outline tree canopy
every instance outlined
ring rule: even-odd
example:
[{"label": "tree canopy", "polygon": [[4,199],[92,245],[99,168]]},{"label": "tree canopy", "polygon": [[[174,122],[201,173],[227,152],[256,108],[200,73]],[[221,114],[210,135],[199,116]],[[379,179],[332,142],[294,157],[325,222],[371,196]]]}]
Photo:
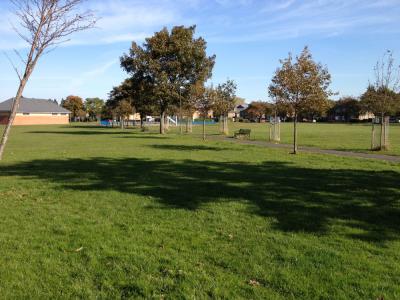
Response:
[{"label": "tree canopy", "polygon": [[278,104],[282,102],[282,106],[286,107],[293,112],[294,120],[294,147],[293,152],[297,153],[297,118],[299,113],[317,112],[321,112],[326,108],[328,97],[333,94],[329,89],[331,78],[327,68],[320,63],[316,63],[313,59],[308,47],[305,47],[299,56],[297,56],[294,60],[291,53],[286,59],[280,60],[281,66],[276,71],[272,79],[272,82],[269,87],[269,94]]},{"label": "tree canopy", "polygon": [[271,115],[273,111],[273,109],[272,104],[266,102],[258,101],[254,101],[249,104],[249,106],[245,109],[244,113],[248,118],[252,119],[257,120],[260,122],[263,117],[264,116]]},{"label": "tree canopy", "polygon": [[87,98],[85,101],[85,109],[88,116],[90,120],[97,120],[97,121],[101,118],[101,114],[103,110],[103,108],[105,104],[104,100],[101,99],[96,97],[97,98]]},{"label": "tree canopy", "polygon": [[75,119],[82,116],[84,111],[84,105],[83,101],[81,97],[71,95],[61,101],[61,106],[70,111],[71,113],[71,118]]},{"label": "tree canopy", "polygon": [[164,120],[166,111],[173,106],[178,106],[180,95],[180,88],[184,86],[186,91],[190,90],[190,86],[200,82],[204,82],[211,77],[212,71],[215,61],[215,56],[207,56],[206,49],[206,43],[204,39],[194,37],[196,26],[187,27],[181,26],[176,26],[170,31],[166,28],[156,33],[151,37],[146,39],[145,43],[141,46],[133,42],[129,53],[121,56],[121,66],[130,76],[146,83],[144,86],[146,87],[159,108],[161,118],[160,133],[165,133]]},{"label": "tree canopy", "polygon": [[363,110],[363,108],[361,103],[357,98],[351,97],[343,97],[337,101],[333,101],[328,111],[328,115],[332,117],[333,118],[337,116],[338,116],[343,119],[341,121],[349,122],[350,121],[359,117],[359,116]]}]

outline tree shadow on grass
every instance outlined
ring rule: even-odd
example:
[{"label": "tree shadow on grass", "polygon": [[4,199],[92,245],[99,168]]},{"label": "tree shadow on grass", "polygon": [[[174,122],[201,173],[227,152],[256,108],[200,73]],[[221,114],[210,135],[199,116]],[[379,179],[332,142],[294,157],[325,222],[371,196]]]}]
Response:
[{"label": "tree shadow on grass", "polygon": [[235,201],[247,203],[250,213],[276,219],[273,226],[277,229],[286,232],[306,232],[318,234],[326,234],[332,221],[339,221],[349,227],[356,227],[360,234],[351,236],[356,239],[361,239],[371,242],[380,242],[398,238],[400,231],[400,202],[399,173],[392,171],[375,171],[316,169],[303,168],[281,162],[267,162],[260,164],[233,162],[153,160],[129,158],[115,159],[101,157],[88,159],[50,160],[38,160],[0,167],[0,181],[2,176],[15,176],[29,180],[33,178],[52,182],[63,188],[73,191],[112,191],[153,197],[166,207],[190,210],[196,210],[204,204],[212,202]]},{"label": "tree shadow on grass", "polygon": [[160,144],[156,144],[154,145],[149,145],[149,147],[160,150],[177,151],[232,151],[236,150],[232,148],[220,147],[209,146],[201,145],[181,145],[163,144],[165,145]]},{"label": "tree shadow on grass", "polygon": [[111,131],[98,129],[98,130],[85,130],[63,131],[31,131],[27,133],[32,134],[43,134],[66,135],[89,136],[110,135],[114,135],[118,136],[122,138],[129,138],[152,139],[169,139],[170,137],[159,135],[161,134],[149,133],[143,133],[131,131],[129,129],[125,130],[117,131]]},{"label": "tree shadow on grass", "polygon": [[79,130],[75,130],[73,131],[31,131],[27,133],[32,134],[45,134],[64,135],[77,135],[81,136],[94,135],[115,135],[128,134],[131,132],[117,131],[105,131],[97,130],[99,131]]}]

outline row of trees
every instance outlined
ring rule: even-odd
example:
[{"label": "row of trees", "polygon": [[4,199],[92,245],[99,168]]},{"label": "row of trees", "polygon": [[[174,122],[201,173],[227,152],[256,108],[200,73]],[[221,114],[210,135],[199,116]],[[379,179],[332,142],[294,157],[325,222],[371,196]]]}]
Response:
[{"label": "row of trees", "polygon": [[[331,81],[331,76],[327,68],[320,63],[315,63],[309,50],[306,46],[301,54],[294,59],[290,53],[287,58],[280,61],[281,65],[276,71],[268,88],[270,97],[274,100],[275,110],[283,112],[293,118],[294,126],[293,137],[293,153],[297,153],[297,123],[300,115],[304,115],[313,116],[322,115],[328,111],[332,102],[328,101],[329,97],[336,94],[329,89]],[[374,69],[375,73],[375,81],[369,84],[365,93],[360,97],[360,101],[356,101],[343,99],[335,105],[341,105],[345,104],[361,111],[372,113],[379,118],[381,126],[381,141],[382,136],[385,132],[384,127],[385,118],[399,111],[400,111],[400,98],[398,93],[399,89],[400,75],[400,67],[396,66],[394,60],[391,50],[387,52],[380,61],[378,61]],[[387,145],[381,144],[381,150]]]},{"label": "row of trees", "polygon": [[[208,115],[209,111],[213,109],[214,115],[220,116],[221,132],[228,133],[227,114],[234,109],[235,103],[236,84],[229,80],[216,88],[204,86],[212,75],[212,70],[215,63],[215,56],[206,56],[206,42],[201,38],[194,38],[195,26],[190,27],[178,26],[169,31],[165,28],[146,40],[142,47],[133,42],[129,53],[121,56],[121,67],[130,75],[122,84],[111,91],[107,106],[115,109],[122,106],[127,109],[133,109],[140,114],[142,120],[146,115],[158,113],[160,117],[160,133],[165,134],[166,115],[171,114],[179,114],[181,123],[184,115],[191,117],[194,111],[200,111],[204,120]],[[246,112],[260,119],[263,114],[282,114],[292,117],[294,123],[293,136],[293,153],[297,153],[297,123],[300,117],[308,116],[313,119],[317,116],[324,116],[332,107],[329,97],[336,94],[330,89],[331,76],[326,66],[314,61],[309,50],[307,46],[296,58],[291,55],[280,61],[280,67],[276,70],[268,89],[269,95],[273,100],[273,106],[260,102],[252,103]],[[375,66],[375,82],[369,84],[367,91],[362,95],[360,103],[363,109],[380,117],[382,125],[384,117],[396,110],[399,104],[397,91],[399,83],[399,78],[392,54],[389,50]]]},{"label": "row of trees", "polygon": [[[366,91],[359,97],[346,96],[342,97],[338,100],[327,100],[326,107],[319,112],[309,111],[299,113],[299,119],[303,121],[319,120],[320,121],[331,121],[350,122],[369,121],[375,115],[371,109],[371,99],[373,99],[375,94],[379,95],[372,87],[368,87]],[[240,115],[245,119],[260,122],[265,118],[276,115],[284,120],[291,119],[292,112],[285,107],[276,107],[273,103],[260,101],[252,101],[249,105]],[[387,114],[394,117],[400,117],[400,93],[394,93],[392,99],[394,100]]]},{"label": "row of trees", "polygon": [[[190,27],[178,26],[169,31],[164,29],[147,39],[143,45],[133,43],[129,53],[121,57],[121,66],[129,74],[129,78],[119,87],[113,89],[106,107],[113,108],[122,115],[130,108],[135,109],[141,116],[157,111],[160,115],[160,133],[165,133],[165,120],[169,111],[179,109],[179,114],[182,121],[184,110],[200,110],[205,117],[205,111],[212,108],[223,119],[223,131],[227,132],[227,114],[232,109],[236,86],[231,80],[215,88],[206,88],[205,83],[211,78],[216,56],[207,56],[205,39],[201,38],[194,38],[195,26]],[[24,89],[40,58],[55,46],[67,40],[70,34],[95,27],[96,19],[92,12],[86,11],[79,13],[82,0],[13,0],[16,10],[16,15],[23,30],[16,32],[28,45],[26,53],[17,53],[23,64],[22,72],[13,65],[19,79],[19,85],[8,122],[0,142],[0,161],[2,156]],[[300,114],[315,115],[325,109],[329,98],[333,93],[329,88],[331,77],[326,67],[314,61],[307,47],[294,59],[290,53],[287,58],[280,61],[281,65],[276,71],[268,89],[270,97],[274,99],[275,109],[290,111],[294,121],[294,153],[297,153],[297,121]],[[369,111],[380,117],[383,127],[383,118],[397,108],[398,102],[399,74],[390,50],[375,67],[375,82],[370,84],[362,99]],[[72,111],[75,117],[83,111],[82,107],[69,99],[65,99],[63,104]],[[88,113],[98,116],[97,106],[93,105],[93,110]]]},{"label": "row of trees", "polygon": [[80,121],[97,121],[101,120],[103,113],[104,115],[105,103],[103,99],[97,98],[87,98],[84,102],[81,97],[71,95],[66,98],[61,100],[61,106],[67,109],[71,112],[71,119],[75,121],[79,120]]}]

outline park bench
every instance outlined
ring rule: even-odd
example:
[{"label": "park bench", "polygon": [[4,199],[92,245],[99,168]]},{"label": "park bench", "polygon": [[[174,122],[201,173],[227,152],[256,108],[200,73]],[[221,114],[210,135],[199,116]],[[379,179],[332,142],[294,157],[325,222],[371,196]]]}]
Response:
[{"label": "park bench", "polygon": [[240,129],[234,133],[234,137],[237,138],[242,139],[246,138],[250,139],[251,130],[249,129]]}]

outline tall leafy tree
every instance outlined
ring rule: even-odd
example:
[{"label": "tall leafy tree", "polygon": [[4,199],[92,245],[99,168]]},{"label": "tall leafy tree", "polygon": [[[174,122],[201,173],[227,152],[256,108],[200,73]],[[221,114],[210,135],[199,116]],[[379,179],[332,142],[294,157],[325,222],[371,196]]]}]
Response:
[{"label": "tall leafy tree", "polygon": [[276,71],[273,77],[272,82],[269,87],[269,95],[274,98],[278,104],[281,103],[293,112],[294,127],[293,132],[293,153],[296,154],[298,149],[297,132],[297,123],[299,113],[309,112],[313,110],[319,110],[326,106],[328,97],[333,94],[329,89],[331,78],[327,68],[320,63],[316,63],[313,59],[308,47],[305,47],[299,56],[294,59],[290,53],[287,59],[280,60],[281,66]]},{"label": "tall leafy tree", "polygon": [[144,121],[146,120],[146,116],[152,115],[157,113],[158,109],[157,105],[155,103],[151,85],[149,81],[147,81],[144,77],[139,74],[135,74],[137,75],[127,79],[124,83],[126,91],[131,94],[131,104],[135,109],[138,114],[139,112],[141,123],[141,128],[144,129]]},{"label": "tall leafy tree", "polygon": [[85,101],[85,106],[86,114],[88,115],[89,119],[90,120],[94,120],[99,121],[101,118],[101,114],[103,110],[103,108],[105,104],[104,100],[103,100],[99,98],[87,98]]},{"label": "tall leafy tree", "polygon": [[400,66],[396,66],[392,51],[388,50],[379,62],[377,62],[374,68],[375,76],[375,82],[369,85],[366,91],[361,97],[361,101],[366,111],[372,112],[380,118],[381,130],[380,132],[381,136],[380,150],[385,150],[389,141],[386,140],[384,121],[385,117],[389,116],[396,113],[400,106],[400,101],[396,92],[398,92],[400,85]]},{"label": "tall leafy tree", "polygon": [[160,114],[160,133],[164,135],[165,131],[164,122],[167,110],[172,106],[178,106],[180,94],[180,87],[184,87],[187,91],[191,85],[199,81],[205,82],[211,75],[215,60],[215,56],[207,56],[206,49],[206,41],[202,38],[194,38],[195,26],[188,27],[180,26],[176,26],[170,31],[166,28],[156,33],[151,37],[146,39],[145,43],[141,46],[133,42],[129,53],[121,56],[121,66],[125,70],[133,77],[138,75],[148,82],[151,89],[152,97],[158,106]]},{"label": "tall leafy tree", "polygon": [[82,116],[83,116],[85,111],[84,109],[84,105],[83,101],[81,97],[71,95],[61,101],[61,106],[70,111],[71,113],[71,119],[75,121],[78,119],[81,120]]},{"label": "tall leafy tree", "polygon": [[13,65],[19,79],[19,86],[13,103],[9,120],[0,142],[0,161],[2,158],[4,151],[19,105],[24,89],[40,58],[46,53],[59,44],[66,41],[71,34],[88,29],[94,26],[96,21],[92,12],[88,11],[81,11],[83,0],[10,0],[15,8],[15,15],[20,24],[21,30],[16,29],[16,33],[26,44],[28,50],[24,53],[16,52],[24,66],[22,72]]}]

